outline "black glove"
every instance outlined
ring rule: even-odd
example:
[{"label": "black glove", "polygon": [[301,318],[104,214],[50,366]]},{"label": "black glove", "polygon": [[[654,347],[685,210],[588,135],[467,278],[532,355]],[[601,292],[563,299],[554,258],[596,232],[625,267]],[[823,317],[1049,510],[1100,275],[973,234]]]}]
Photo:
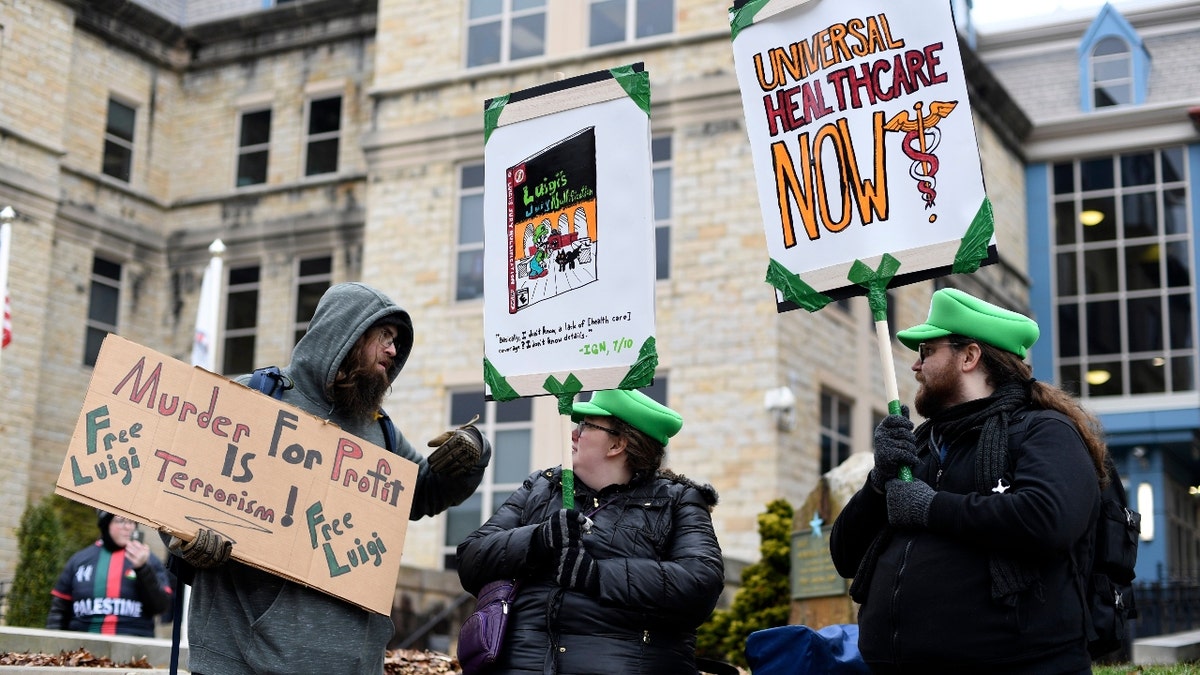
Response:
[{"label": "black glove", "polygon": [[172,536],[168,545],[168,550],[182,559],[196,569],[208,569],[224,563],[231,557],[232,543],[214,530],[204,528],[199,530],[195,538],[188,542],[183,541],[178,537]]},{"label": "black glove", "polygon": [[916,479],[910,482],[897,479],[892,479],[886,483],[886,495],[888,520],[891,525],[902,527],[927,527],[931,503],[936,493],[926,482]]},{"label": "black glove", "polygon": [[583,545],[579,544],[564,548],[560,554],[557,576],[558,583],[564,588],[581,591],[594,596],[599,595],[599,568],[593,557],[586,550]]},{"label": "black glove", "polygon": [[902,406],[902,415],[887,415],[877,426],[874,433],[874,451],[875,465],[869,476],[870,484],[881,494],[889,480],[896,479],[902,466],[915,466],[918,460],[917,453],[917,442],[913,431],[914,425],[907,415],[908,411],[906,406]]},{"label": "black glove", "polygon": [[570,547],[581,545],[580,538],[583,523],[588,519],[576,509],[560,509],[539,526],[535,538],[543,553],[558,552]]},{"label": "black glove", "polygon": [[477,414],[471,421],[455,430],[450,430],[429,441],[427,445],[436,449],[428,456],[427,460],[431,470],[436,473],[444,473],[450,475],[463,475],[475,468],[482,454],[482,435],[473,424],[479,419]]}]

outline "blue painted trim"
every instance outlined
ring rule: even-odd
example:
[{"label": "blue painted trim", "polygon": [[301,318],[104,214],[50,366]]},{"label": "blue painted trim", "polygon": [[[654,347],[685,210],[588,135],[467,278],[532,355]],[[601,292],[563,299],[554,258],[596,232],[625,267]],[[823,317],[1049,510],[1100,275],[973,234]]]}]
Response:
[{"label": "blue painted trim", "polygon": [[1106,431],[1112,433],[1137,432],[1149,432],[1168,433],[1178,431],[1186,431],[1190,435],[1193,430],[1200,429],[1200,409],[1176,409],[1102,414],[1098,416]]},{"label": "blue painted trim", "polygon": [[1054,286],[1053,282],[1050,194],[1051,189],[1050,166],[1047,162],[1026,166],[1025,173],[1028,273],[1031,285],[1030,298],[1031,313],[1039,325],[1040,335],[1031,350],[1031,362],[1034,367],[1034,376],[1045,381],[1055,381],[1056,354],[1054,349],[1055,339]]},{"label": "blue painted trim", "polygon": [[1133,105],[1142,105],[1146,100],[1151,68],[1151,57],[1142,39],[1134,27],[1110,4],[1106,2],[1081,39],[1077,51],[1080,92],[1080,110],[1086,112],[1094,112],[1096,108],[1091,96],[1092,83],[1089,66],[1090,56],[1097,43],[1107,37],[1116,37],[1122,40],[1129,46],[1131,59]]},{"label": "blue painted trim", "polygon": [[[1190,181],[1187,188],[1192,194],[1192,236],[1192,291],[1193,299],[1198,300],[1195,304],[1200,306],[1200,297],[1196,297],[1196,286],[1200,281],[1200,244],[1196,239],[1196,223],[1200,217],[1200,143],[1188,143],[1188,177]],[[1192,315],[1192,345],[1196,344],[1195,336],[1200,334],[1200,316]],[[1192,358],[1196,364],[1200,364],[1200,347],[1193,347]],[[1196,382],[1196,387],[1200,387],[1200,382]]]}]

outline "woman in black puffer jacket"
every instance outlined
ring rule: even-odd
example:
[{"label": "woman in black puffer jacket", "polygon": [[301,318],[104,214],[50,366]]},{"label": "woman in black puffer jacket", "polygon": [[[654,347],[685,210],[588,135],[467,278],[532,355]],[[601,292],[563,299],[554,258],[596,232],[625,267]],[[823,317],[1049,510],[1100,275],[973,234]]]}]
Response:
[{"label": "woman in black puffer jacket", "polygon": [[710,513],[718,498],[714,489],[660,469],[667,441],[683,424],[678,414],[636,391],[612,390],[595,393],[590,402],[574,404],[572,419],[578,423],[572,434],[576,508],[563,510],[561,467],[533,473],[485,524],[458,545],[459,575],[464,588],[475,595],[485,583],[508,577],[522,583],[512,606],[504,648],[492,673],[554,673],[562,675],[660,674],[697,674],[694,657],[696,628],[710,615],[724,587],[723,564]]}]

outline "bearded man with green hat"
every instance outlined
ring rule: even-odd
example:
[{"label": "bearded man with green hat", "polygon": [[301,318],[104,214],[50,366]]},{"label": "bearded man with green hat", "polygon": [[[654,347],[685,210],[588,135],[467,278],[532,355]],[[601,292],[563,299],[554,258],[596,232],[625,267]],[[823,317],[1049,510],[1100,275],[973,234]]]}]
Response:
[{"label": "bearded man with green hat", "polygon": [[[919,354],[911,367],[919,384],[914,408],[926,420],[915,429],[906,414],[886,416],[874,433],[875,464],[866,482],[837,517],[831,536],[830,553],[841,576],[854,579],[849,594],[859,603],[860,651],[875,672],[1059,674],[1091,672],[1083,594],[1072,560],[1089,561],[1107,453],[1098,421],[1063,389],[1035,380],[1024,359],[1040,333],[1033,319],[948,287],[933,293],[927,321],[897,333],[899,341]],[[911,467],[914,478],[910,483],[898,478],[901,466]]]},{"label": "bearded man with green hat", "polygon": [[[723,561],[710,516],[718,498],[714,489],[662,468],[667,443],[683,428],[680,414],[637,391],[616,389],[595,392],[588,401],[573,403],[571,437],[576,509],[563,509],[562,466],[532,473],[486,523],[466,538],[458,547],[458,572],[464,589],[477,596],[484,585],[497,579],[517,579],[521,586],[509,608],[509,626],[503,649],[489,673],[695,673],[696,629],[714,609],[724,586]],[[459,651],[459,661],[468,662],[470,656]]]}]

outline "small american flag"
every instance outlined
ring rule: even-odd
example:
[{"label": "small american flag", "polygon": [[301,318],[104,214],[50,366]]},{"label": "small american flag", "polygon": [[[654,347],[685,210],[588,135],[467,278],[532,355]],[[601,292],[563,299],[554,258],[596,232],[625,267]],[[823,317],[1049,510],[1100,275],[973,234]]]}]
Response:
[{"label": "small american flag", "polygon": [[4,299],[3,324],[3,331],[2,344],[0,348],[6,348],[12,342],[12,332],[11,315],[9,297],[6,295]]}]

